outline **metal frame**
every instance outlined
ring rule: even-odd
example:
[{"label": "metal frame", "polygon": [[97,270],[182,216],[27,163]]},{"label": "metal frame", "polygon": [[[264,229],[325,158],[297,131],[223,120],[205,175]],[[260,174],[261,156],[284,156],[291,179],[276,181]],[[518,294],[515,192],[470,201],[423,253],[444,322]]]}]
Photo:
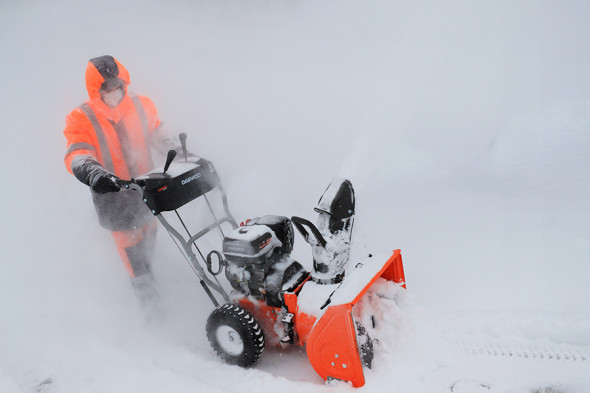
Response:
[{"label": "metal frame", "polygon": [[[200,280],[200,283],[215,306],[220,305],[211,291],[211,288],[221,295],[227,303],[229,300],[229,295],[215,278],[216,283],[208,277],[192,247],[194,245],[203,260],[203,264],[207,262],[196,244],[197,240],[213,230],[218,229],[223,236],[222,224],[228,222],[235,230],[238,226],[229,209],[225,190],[221,184],[219,184],[208,193],[216,189],[220,190],[225,216],[217,218],[213,209],[207,198],[206,194],[200,195],[205,197],[210,212],[215,220],[212,224],[186,239],[161,213],[155,214],[156,217],[172,237],[178,247],[182,249],[185,257],[193,270]],[[144,188],[135,182],[131,182],[124,187],[141,192],[143,197]],[[181,221],[182,219],[176,210],[174,210]]]}]

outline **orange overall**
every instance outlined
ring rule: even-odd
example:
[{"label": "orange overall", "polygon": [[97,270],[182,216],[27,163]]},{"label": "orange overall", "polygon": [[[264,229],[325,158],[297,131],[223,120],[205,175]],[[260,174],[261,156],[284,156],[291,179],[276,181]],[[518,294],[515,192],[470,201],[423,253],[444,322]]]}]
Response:
[{"label": "orange overall", "polygon": [[[65,162],[68,172],[74,173],[76,164],[84,160],[93,159],[107,171],[122,179],[128,180],[152,170],[151,147],[152,134],[161,126],[154,104],[149,98],[141,96],[131,96],[127,94],[127,87],[130,82],[129,73],[122,64],[110,56],[103,56],[89,61],[86,70],[86,85],[90,99],[66,116],[66,127],[63,132],[67,139],[67,151],[65,157]],[[123,190],[105,194],[92,193],[100,224],[111,231],[121,257],[131,277],[150,273],[150,264],[149,259],[152,251],[156,229],[156,222],[136,191]],[[112,80],[119,82],[125,93],[119,104],[113,108],[106,105],[101,98],[101,86]]]}]

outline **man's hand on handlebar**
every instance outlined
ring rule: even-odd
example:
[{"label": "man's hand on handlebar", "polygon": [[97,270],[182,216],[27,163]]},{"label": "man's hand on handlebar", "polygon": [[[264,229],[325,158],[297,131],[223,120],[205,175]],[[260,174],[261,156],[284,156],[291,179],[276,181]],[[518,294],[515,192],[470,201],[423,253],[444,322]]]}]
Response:
[{"label": "man's hand on handlebar", "polygon": [[122,188],[118,183],[121,179],[114,175],[106,171],[102,171],[102,172],[96,175],[91,179],[90,186],[93,191],[98,194],[103,194],[111,192],[117,192]]},{"label": "man's hand on handlebar", "polygon": [[134,184],[140,187],[144,187],[145,185],[145,181],[140,179],[133,179],[129,180],[117,179],[117,184],[120,188],[129,189],[135,189],[137,188],[133,187]]}]

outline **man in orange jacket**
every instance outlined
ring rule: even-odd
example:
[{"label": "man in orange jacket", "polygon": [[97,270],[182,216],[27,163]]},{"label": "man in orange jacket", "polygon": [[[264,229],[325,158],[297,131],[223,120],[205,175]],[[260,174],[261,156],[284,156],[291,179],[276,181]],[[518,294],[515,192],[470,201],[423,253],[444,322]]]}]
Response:
[{"label": "man in orange jacket", "polygon": [[78,180],[90,187],[93,200],[101,226],[111,231],[120,255],[129,273],[134,290],[143,304],[148,304],[158,296],[151,268],[151,256],[153,251],[156,231],[156,222],[136,191],[121,189],[118,180],[136,177],[149,171],[153,166],[151,154],[153,148],[164,154],[171,148],[178,149],[178,144],[164,133],[154,105],[149,98],[128,94],[129,73],[121,63],[111,56],[100,56],[90,60],[87,65],[85,77],[89,100],[71,112],[66,118],[66,127],[63,132],[67,139],[66,167]]}]

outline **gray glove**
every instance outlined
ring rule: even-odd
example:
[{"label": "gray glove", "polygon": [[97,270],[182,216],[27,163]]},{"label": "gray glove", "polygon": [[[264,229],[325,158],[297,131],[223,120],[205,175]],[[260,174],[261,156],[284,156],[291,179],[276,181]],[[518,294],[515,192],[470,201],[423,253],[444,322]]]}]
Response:
[{"label": "gray glove", "polygon": [[119,191],[121,187],[118,185],[119,178],[113,174],[107,171],[95,160],[89,157],[85,157],[74,161],[72,164],[72,171],[78,180],[87,185],[96,193],[101,194]]},{"label": "gray glove", "polygon": [[112,192],[118,192],[121,188],[116,181],[121,180],[114,175],[106,171],[101,172],[103,173],[98,174],[91,179],[90,185],[91,189],[98,194],[102,194]]}]

